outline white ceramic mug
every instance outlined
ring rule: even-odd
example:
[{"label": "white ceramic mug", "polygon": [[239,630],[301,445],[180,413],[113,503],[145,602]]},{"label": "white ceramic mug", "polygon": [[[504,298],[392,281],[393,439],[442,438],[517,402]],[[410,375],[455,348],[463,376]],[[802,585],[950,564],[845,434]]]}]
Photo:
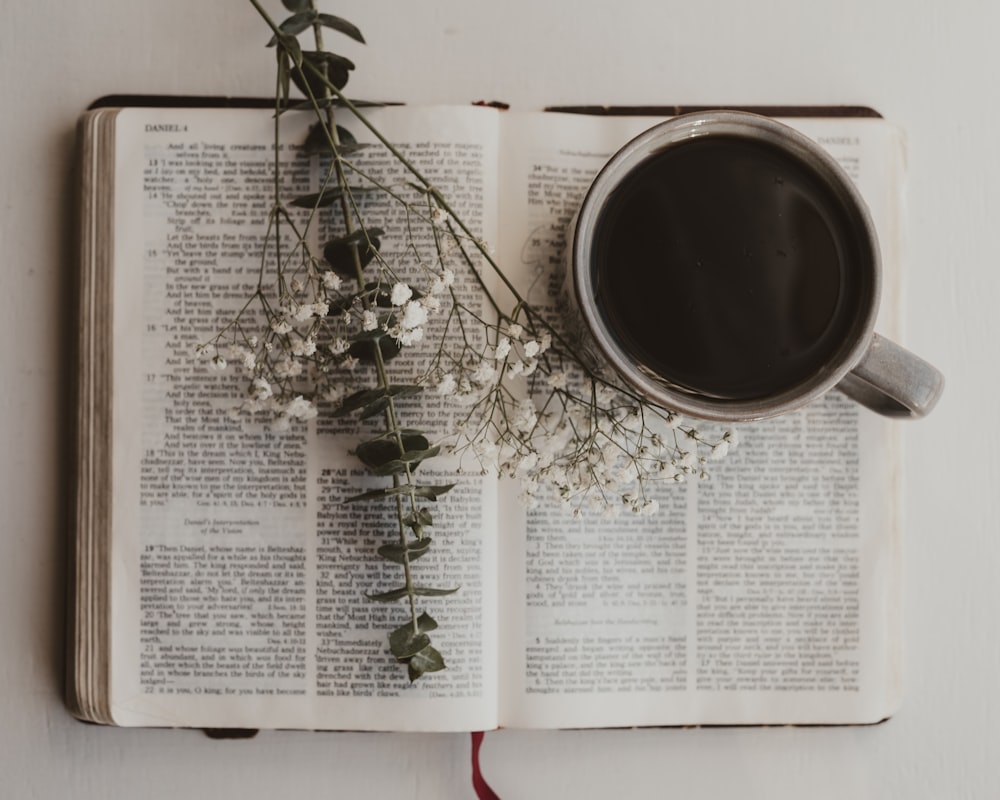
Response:
[{"label": "white ceramic mug", "polygon": [[[821,146],[798,132],[770,118],[742,112],[710,111],[680,116],[651,128],[628,143],[608,162],[590,187],[569,234],[569,285],[583,323],[605,361],[629,385],[658,404],[697,418],[725,421],[757,420],[798,409],[835,387],[867,407],[889,416],[920,417],[932,410],[944,387],[941,373],[916,355],[874,332],[882,281],[879,243],[869,211],[850,178]],[[655,317],[662,301],[662,329]],[[736,228],[747,241],[741,245],[733,232]],[[687,329],[699,331],[683,342]]]}]

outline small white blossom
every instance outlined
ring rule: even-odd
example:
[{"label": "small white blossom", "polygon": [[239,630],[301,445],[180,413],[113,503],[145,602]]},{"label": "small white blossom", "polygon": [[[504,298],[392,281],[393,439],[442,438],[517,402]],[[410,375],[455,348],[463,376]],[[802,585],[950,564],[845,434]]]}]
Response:
[{"label": "small white blossom", "polygon": [[723,439],[717,443],[711,448],[709,456],[710,460],[719,460],[725,457],[728,453],[730,444],[727,440]]},{"label": "small white blossom", "polygon": [[396,338],[398,342],[401,346],[410,346],[422,340],[424,331],[423,328],[414,328],[412,329],[401,330]]},{"label": "small white blossom", "polygon": [[332,291],[339,291],[342,283],[340,276],[335,271],[330,270],[323,273],[323,283],[325,288]]},{"label": "small white blossom", "polygon": [[411,329],[416,328],[422,325],[426,322],[428,315],[427,308],[419,302],[411,300],[405,304],[401,324],[404,329]]},{"label": "small white blossom", "polygon": [[444,209],[436,207],[432,212],[432,220],[435,225],[444,225],[448,220],[450,216]]},{"label": "small white blossom", "polygon": [[290,286],[293,292],[300,292],[304,289],[304,285],[301,279],[296,277],[291,279]]},{"label": "small white blossom", "polygon": [[336,356],[341,355],[347,352],[349,348],[349,342],[342,338],[337,338],[329,345],[329,349],[332,354]]},{"label": "small white blossom", "polygon": [[270,398],[273,394],[272,388],[266,379],[258,377],[252,381],[251,388],[251,396],[258,401],[262,401]]},{"label": "small white blossom", "polygon": [[495,349],[495,359],[499,361],[507,357],[511,349],[511,341],[506,337],[501,337]]},{"label": "small white blossom", "polygon": [[392,288],[390,297],[391,303],[395,306],[403,306],[412,296],[412,291],[409,286],[404,283],[398,282]]},{"label": "small white blossom", "polygon": [[359,363],[358,359],[352,356],[348,356],[342,363],[345,368],[352,371],[357,367]]},{"label": "small white blossom", "polygon": [[524,355],[530,358],[539,354],[540,350],[540,345],[538,341],[530,340],[525,343],[523,349]]},{"label": "small white blossom", "polygon": [[507,332],[510,338],[514,340],[519,340],[523,332],[523,328],[520,324],[514,323],[508,327]]},{"label": "small white blossom", "polygon": [[291,418],[299,419],[305,421],[313,418],[317,416],[318,412],[315,404],[300,395],[298,395],[287,404],[284,410],[284,414]]},{"label": "small white blossom", "polygon": [[536,411],[533,404],[530,400],[522,400],[517,403],[514,417],[511,422],[515,430],[523,434],[530,433],[537,423],[537,418]]},{"label": "small white blossom", "polygon": [[453,375],[449,373],[443,376],[436,386],[436,392],[440,395],[449,395],[454,393],[457,387],[457,383]]},{"label": "small white blossom", "polygon": [[549,374],[546,380],[549,386],[556,389],[563,388],[566,386],[567,378],[565,372],[560,370]]},{"label": "small white blossom", "polygon": [[483,359],[471,375],[471,381],[482,385],[491,383],[496,376],[497,372],[495,366],[488,361]]},{"label": "small white blossom", "polygon": [[270,327],[274,333],[281,335],[291,333],[292,327],[285,319],[276,319],[271,322]]},{"label": "small white blossom", "polygon": [[362,329],[365,331],[374,331],[378,326],[378,318],[376,313],[372,310],[365,310],[362,315]]},{"label": "small white blossom", "polygon": [[209,366],[213,369],[220,371],[225,370],[228,365],[226,359],[220,355],[216,354],[210,361]]},{"label": "small white blossom", "polygon": [[519,360],[515,360],[507,366],[507,378],[513,378],[521,374],[524,370],[525,366],[523,362]]}]

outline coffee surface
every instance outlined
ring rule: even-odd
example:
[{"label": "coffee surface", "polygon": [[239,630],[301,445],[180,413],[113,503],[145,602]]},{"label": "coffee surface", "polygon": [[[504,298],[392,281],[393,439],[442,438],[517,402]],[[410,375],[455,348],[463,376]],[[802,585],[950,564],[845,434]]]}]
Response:
[{"label": "coffee surface", "polygon": [[597,306],[616,338],[656,374],[691,391],[728,400],[766,397],[798,384],[823,367],[850,334],[861,289],[861,252],[846,211],[828,186],[796,160],[771,145],[731,136],[694,138],[655,154],[624,180],[609,199],[596,224],[592,266]]}]

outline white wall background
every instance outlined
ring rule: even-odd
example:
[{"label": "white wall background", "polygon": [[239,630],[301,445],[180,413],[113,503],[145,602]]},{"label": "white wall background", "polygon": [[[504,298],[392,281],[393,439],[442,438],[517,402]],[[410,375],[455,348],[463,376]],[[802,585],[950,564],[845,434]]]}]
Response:
[{"label": "white wall background", "polygon": [[[794,0],[621,0],[600,4],[568,0],[341,1],[323,8],[358,23],[370,44],[347,51],[358,63],[352,94],[415,103],[500,99],[524,109],[559,103],[871,104],[905,129],[909,140],[909,259],[904,283],[905,343],[943,369],[950,383],[935,415],[905,429],[906,599],[906,700],[898,716],[878,727],[553,732],[488,734],[482,760],[490,781],[504,798],[555,797],[984,798],[1000,796],[1000,577],[997,342],[1000,337],[1000,94],[997,90],[1000,5],[982,0],[840,0],[832,4]],[[88,102],[108,92],[267,95],[273,85],[265,29],[244,0],[6,2],[0,24],[0,416],[2,455],[0,512],[0,793],[11,798],[339,797],[468,798],[468,737],[274,732],[244,742],[215,742],[194,731],[131,731],[86,726],[69,718],[61,703],[62,609],[64,599],[70,320],[73,259],[71,174],[74,121]]]}]

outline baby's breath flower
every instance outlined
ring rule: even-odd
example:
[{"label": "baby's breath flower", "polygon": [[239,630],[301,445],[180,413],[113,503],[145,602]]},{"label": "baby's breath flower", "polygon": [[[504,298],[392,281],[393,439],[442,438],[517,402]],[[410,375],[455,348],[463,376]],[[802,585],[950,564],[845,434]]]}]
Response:
[{"label": "baby's breath flower", "polygon": [[500,361],[506,358],[510,352],[511,348],[511,341],[503,335],[498,342],[495,349],[495,359]]},{"label": "baby's breath flower", "polygon": [[392,288],[390,296],[391,303],[395,306],[402,307],[412,296],[412,291],[408,285],[398,281]]},{"label": "baby's breath flower", "polygon": [[566,385],[566,375],[564,371],[559,370],[551,373],[547,376],[546,381],[548,385],[555,389],[564,388]]},{"label": "baby's breath flower", "polygon": [[457,383],[453,375],[447,372],[438,383],[435,389],[438,394],[443,396],[453,394],[457,388]]},{"label": "baby's breath flower", "polygon": [[217,354],[210,360],[209,365],[211,368],[219,371],[225,370],[228,365],[227,360],[222,356]]},{"label": "baby's breath flower", "polygon": [[710,460],[718,460],[723,458],[728,454],[730,443],[725,439],[723,439],[711,447],[709,455]]},{"label": "baby's breath flower", "polygon": [[251,386],[251,396],[258,401],[262,401],[268,399],[274,394],[271,386],[267,380],[261,377],[253,378]]},{"label": "baby's breath flower", "polygon": [[298,395],[285,405],[283,413],[290,418],[306,421],[317,416],[318,411],[314,403],[306,399],[302,395]]},{"label": "baby's breath flower", "polygon": [[326,289],[333,291],[339,291],[342,283],[340,276],[336,272],[329,270],[323,273],[323,284]]},{"label": "baby's breath flower", "polygon": [[374,331],[378,326],[378,318],[376,313],[372,310],[365,310],[362,315],[362,321],[361,326],[364,331]]},{"label": "baby's breath flower", "polygon": [[290,323],[283,319],[278,318],[273,320],[270,326],[273,332],[280,335],[284,335],[290,333],[292,329],[292,327]]},{"label": "baby's breath flower", "polygon": [[411,329],[416,328],[424,324],[428,317],[428,312],[426,307],[418,301],[409,300],[403,308],[403,314],[401,324],[404,329]]}]

